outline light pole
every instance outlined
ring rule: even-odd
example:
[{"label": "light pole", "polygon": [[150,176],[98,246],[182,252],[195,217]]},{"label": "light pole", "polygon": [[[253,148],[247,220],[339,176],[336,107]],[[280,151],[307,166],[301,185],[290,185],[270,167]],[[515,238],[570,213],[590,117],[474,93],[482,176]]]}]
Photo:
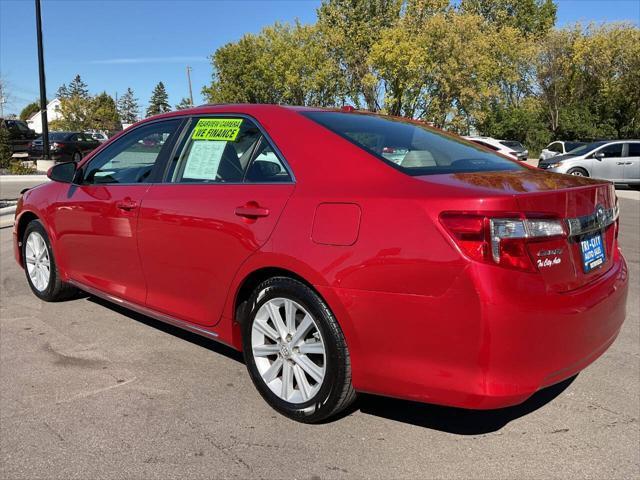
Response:
[{"label": "light pole", "polygon": [[193,99],[192,88],[190,73],[192,69],[192,67],[188,66],[186,67],[189,90],[190,106],[193,107],[194,105]]},{"label": "light pole", "polygon": [[44,64],[44,58],[42,36],[41,7],[40,0],[35,0],[37,34],[38,56],[40,90],[40,109],[42,126],[43,146],[43,158],[47,160],[49,159],[49,142],[46,97],[46,86]]}]

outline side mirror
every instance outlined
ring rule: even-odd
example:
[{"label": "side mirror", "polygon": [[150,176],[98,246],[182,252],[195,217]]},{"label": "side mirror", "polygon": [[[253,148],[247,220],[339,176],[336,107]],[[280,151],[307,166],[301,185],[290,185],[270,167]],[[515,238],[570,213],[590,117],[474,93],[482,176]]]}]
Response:
[{"label": "side mirror", "polygon": [[603,152],[596,152],[593,156],[594,158],[598,160],[602,160],[605,156]]},{"label": "side mirror", "polygon": [[75,162],[66,162],[55,165],[49,169],[47,173],[47,177],[53,181],[64,183],[71,183],[75,180],[77,165]]}]

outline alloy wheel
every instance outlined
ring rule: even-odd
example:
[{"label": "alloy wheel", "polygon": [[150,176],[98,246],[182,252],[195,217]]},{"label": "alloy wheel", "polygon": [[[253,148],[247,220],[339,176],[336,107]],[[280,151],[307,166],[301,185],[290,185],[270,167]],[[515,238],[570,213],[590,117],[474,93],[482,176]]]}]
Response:
[{"label": "alloy wheel", "polygon": [[29,277],[34,288],[40,292],[45,291],[49,285],[51,274],[51,268],[49,252],[45,241],[41,234],[36,231],[32,231],[28,236],[25,247],[25,261]]},{"label": "alloy wheel", "polygon": [[321,333],[312,315],[298,303],[286,298],[273,298],[262,305],[256,313],[251,332],[252,353],[259,373],[266,385],[281,399],[294,404],[304,403],[312,399],[319,391],[324,381],[326,369],[326,349]]}]

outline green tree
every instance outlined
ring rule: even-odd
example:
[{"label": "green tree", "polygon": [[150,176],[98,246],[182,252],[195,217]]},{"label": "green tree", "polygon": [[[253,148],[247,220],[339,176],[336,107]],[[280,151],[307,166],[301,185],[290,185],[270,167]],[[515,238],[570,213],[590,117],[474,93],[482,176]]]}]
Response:
[{"label": "green tree", "polygon": [[369,60],[369,55],[373,46],[379,39],[383,30],[392,26],[399,20],[403,3],[403,0],[324,0],[317,11],[319,28],[322,33],[323,43],[329,54],[339,66],[339,70],[347,87],[347,92],[352,102],[358,107],[364,104],[371,111],[378,111],[382,105],[380,80],[372,70]]},{"label": "green tree", "polygon": [[193,106],[191,103],[190,99],[188,98],[183,97],[180,102],[180,103],[175,106],[175,110],[182,110],[190,108]]},{"label": "green tree", "polygon": [[285,103],[301,105],[329,106],[341,102],[344,90],[338,67],[327,54],[321,43],[320,32],[316,27],[297,24],[278,24],[266,28],[257,35],[249,34],[244,36],[236,43],[230,43],[218,49],[212,57],[214,72],[212,85],[203,88],[203,94],[210,103],[238,102],[261,103]]},{"label": "green tree", "polygon": [[122,123],[127,124],[135,123],[138,119],[139,115],[139,106],[137,98],[136,99],[132,88],[127,88],[127,92],[118,99],[118,112]]},{"label": "green tree", "polygon": [[159,82],[154,89],[146,112],[147,117],[171,111],[171,107],[168,101],[168,95],[165,88],[163,82]]},{"label": "green tree", "polygon": [[553,0],[461,0],[460,7],[462,12],[480,15],[489,22],[496,25],[515,27],[527,36],[531,35],[538,36],[546,34],[555,24],[557,7]]},{"label": "green tree", "polygon": [[105,92],[103,92],[91,99],[89,126],[92,129],[111,132],[121,130],[121,123],[114,99]]},{"label": "green tree", "polygon": [[77,74],[67,87],[68,96],[73,97],[89,98],[89,92],[87,84],[82,80],[79,74]]},{"label": "green tree", "polygon": [[8,129],[3,126],[5,125],[0,125],[0,168],[8,168],[11,163],[12,151],[10,144],[9,134]]},{"label": "green tree", "polygon": [[40,105],[39,101],[34,101],[26,106],[22,109],[19,115],[20,120],[25,121],[26,121],[32,116],[36,113],[40,111]]},{"label": "green tree", "polygon": [[640,108],[640,29],[628,24],[591,25],[585,29],[579,24],[573,26],[550,32],[543,41],[536,65],[536,71],[540,98],[545,107],[547,124],[554,138],[576,138],[588,140],[605,137],[624,138],[640,136],[640,122],[638,115]]},{"label": "green tree", "polygon": [[85,130],[91,128],[91,118],[92,100],[89,94],[88,87],[82,80],[78,73],[68,85],[63,84],[58,90],[57,95],[61,102],[60,107],[61,118],[51,122],[50,127],[55,130]]}]

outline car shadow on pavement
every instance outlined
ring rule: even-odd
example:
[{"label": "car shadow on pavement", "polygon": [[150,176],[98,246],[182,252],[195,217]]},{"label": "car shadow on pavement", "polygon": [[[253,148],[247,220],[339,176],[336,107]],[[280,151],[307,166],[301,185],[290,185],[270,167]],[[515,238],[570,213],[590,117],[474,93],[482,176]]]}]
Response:
[{"label": "car shadow on pavement", "polygon": [[427,404],[372,395],[361,394],[357,402],[354,406],[354,410],[359,410],[363,413],[413,425],[460,435],[478,435],[497,431],[512,421],[528,414],[546,405],[562,393],[574,380],[575,380],[576,375],[559,383],[538,391],[531,397],[521,404],[505,408],[492,410],[471,410]]},{"label": "car shadow on pavement", "polygon": [[[359,411],[364,414],[371,415],[413,425],[460,435],[479,435],[499,430],[513,420],[526,415],[542,407],[557,397],[576,379],[577,375],[562,382],[539,391],[520,405],[494,410],[471,410],[434,405],[367,394],[359,394],[358,399],[355,403],[337,416],[332,417],[323,423],[331,423]],[[241,363],[245,362],[242,353],[218,342],[173,326],[92,295],[81,294],[88,300],[127,317]]]},{"label": "car shadow on pavement", "polygon": [[221,343],[182,329],[147,316],[92,295],[88,295],[87,300],[93,302],[120,314],[144,324],[184,340],[241,363],[245,363],[242,353]]}]

